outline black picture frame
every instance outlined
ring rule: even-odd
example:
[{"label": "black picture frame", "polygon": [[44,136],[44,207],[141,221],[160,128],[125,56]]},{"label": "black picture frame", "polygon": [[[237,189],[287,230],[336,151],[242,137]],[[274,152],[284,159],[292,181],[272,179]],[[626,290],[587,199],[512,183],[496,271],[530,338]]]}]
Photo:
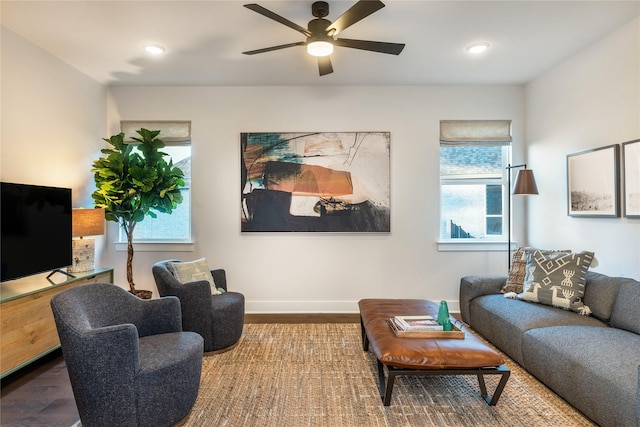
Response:
[{"label": "black picture frame", "polygon": [[317,232],[340,233],[389,233],[391,224],[390,217],[390,131],[368,131],[364,132],[267,132],[241,133],[241,232]]},{"label": "black picture frame", "polygon": [[629,218],[640,218],[640,139],[634,140],[622,143],[622,179],[623,191],[622,191],[624,203],[623,204],[623,216]]},{"label": "black picture frame", "polygon": [[620,217],[619,191],[619,156],[620,148],[618,144],[614,144],[567,155],[567,215],[574,217]]}]

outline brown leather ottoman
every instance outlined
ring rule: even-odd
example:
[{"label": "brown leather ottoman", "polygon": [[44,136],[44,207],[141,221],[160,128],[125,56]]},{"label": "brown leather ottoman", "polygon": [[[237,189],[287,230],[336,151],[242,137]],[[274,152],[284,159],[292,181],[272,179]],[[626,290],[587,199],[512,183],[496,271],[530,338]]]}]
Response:
[{"label": "brown leather ottoman", "polygon": [[[359,304],[364,352],[370,348],[378,360],[378,366],[380,395],[385,406],[389,406],[395,378],[400,375],[477,375],[481,394],[490,406],[496,405],[511,372],[504,366],[502,356],[473,335],[462,323],[452,318],[452,323],[465,333],[464,339],[442,339],[398,337],[386,322],[395,316],[414,315],[431,315],[436,319],[439,307],[431,301],[412,299],[362,299]],[[488,396],[483,375],[500,375],[501,377],[492,397]]]}]

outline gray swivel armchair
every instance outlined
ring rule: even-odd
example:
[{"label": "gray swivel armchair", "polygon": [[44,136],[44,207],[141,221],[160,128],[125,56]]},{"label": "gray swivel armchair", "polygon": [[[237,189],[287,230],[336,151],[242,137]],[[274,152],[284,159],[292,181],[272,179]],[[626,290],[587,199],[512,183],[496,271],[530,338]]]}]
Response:
[{"label": "gray swivel armchair", "polygon": [[74,395],[83,427],[149,426],[153,427],[174,425],[188,415],[198,395],[202,365],[203,338],[195,333],[182,331],[179,301],[175,298],[142,300],[120,287],[112,284],[98,283],[79,286],[59,293],[52,298],[51,304]]},{"label": "gray swivel armchair", "polygon": [[198,332],[204,339],[204,351],[208,353],[221,352],[231,349],[236,345],[242,334],[244,322],[244,295],[237,292],[231,292],[227,290],[226,274],[224,269],[215,269],[211,271],[216,288],[223,288],[225,293],[212,295],[210,284],[205,280],[200,280],[187,283],[180,283],[168,268],[168,262],[182,262],[178,260],[166,260],[155,263],[152,267],[152,271],[160,296],[175,296],[179,298],[182,309],[182,325],[184,330]]}]

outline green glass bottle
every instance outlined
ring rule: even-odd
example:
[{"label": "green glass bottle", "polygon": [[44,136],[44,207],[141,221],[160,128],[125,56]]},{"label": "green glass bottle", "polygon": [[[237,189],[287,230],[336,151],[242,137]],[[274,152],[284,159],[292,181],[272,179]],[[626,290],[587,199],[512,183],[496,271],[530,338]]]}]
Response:
[{"label": "green glass bottle", "polygon": [[449,317],[449,313],[448,306],[446,301],[442,300],[440,303],[437,321],[441,325],[445,324],[444,323],[445,319]]}]

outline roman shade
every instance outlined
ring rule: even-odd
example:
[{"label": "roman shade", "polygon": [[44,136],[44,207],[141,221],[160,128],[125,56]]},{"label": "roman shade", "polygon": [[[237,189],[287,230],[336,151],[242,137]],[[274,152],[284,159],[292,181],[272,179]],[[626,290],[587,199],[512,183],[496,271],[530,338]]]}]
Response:
[{"label": "roman shade", "polygon": [[511,129],[511,120],[442,120],[440,123],[440,146],[447,146],[483,145],[487,146],[504,146],[508,145],[512,142]]},{"label": "roman shade", "polygon": [[167,145],[175,145],[190,144],[191,138],[191,121],[144,121],[128,120],[126,121],[121,121],[121,132],[125,132],[125,141],[129,143],[132,141],[132,137],[139,137],[136,131],[142,128],[150,130],[160,130],[159,138]]}]

